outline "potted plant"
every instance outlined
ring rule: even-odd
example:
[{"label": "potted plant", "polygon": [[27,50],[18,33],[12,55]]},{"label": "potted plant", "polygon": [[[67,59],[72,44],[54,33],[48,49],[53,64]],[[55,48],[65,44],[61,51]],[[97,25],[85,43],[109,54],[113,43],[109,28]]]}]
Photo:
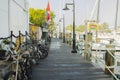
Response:
[{"label": "potted plant", "polygon": [[6,39],[2,41],[4,42],[2,43],[6,44],[10,44],[10,41],[7,39]]},{"label": "potted plant", "polygon": [[[8,39],[5,39],[1,42],[4,44],[0,44],[0,60],[3,59],[1,60],[5,59],[6,55],[7,57],[6,50],[5,46],[6,47],[5,45],[10,45],[11,43]],[[13,41],[12,44],[12,45],[16,46],[16,45]],[[12,47],[11,49],[13,49]]]}]

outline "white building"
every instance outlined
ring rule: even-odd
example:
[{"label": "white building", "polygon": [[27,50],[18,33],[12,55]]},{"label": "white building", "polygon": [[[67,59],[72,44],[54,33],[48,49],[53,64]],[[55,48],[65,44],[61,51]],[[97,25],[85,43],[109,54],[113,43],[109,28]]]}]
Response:
[{"label": "white building", "polygon": [[6,37],[10,35],[10,31],[12,30],[15,35],[19,35],[18,34],[20,30],[24,35],[25,31],[29,31],[29,20],[28,16],[29,18],[28,13],[28,1],[26,0],[0,0],[0,37]]}]

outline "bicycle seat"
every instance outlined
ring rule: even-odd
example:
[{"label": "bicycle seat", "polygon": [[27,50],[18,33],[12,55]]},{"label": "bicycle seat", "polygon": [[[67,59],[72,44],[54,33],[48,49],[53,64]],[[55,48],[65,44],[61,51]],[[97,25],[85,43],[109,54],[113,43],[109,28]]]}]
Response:
[{"label": "bicycle seat", "polygon": [[22,54],[22,58],[29,58],[29,54],[25,53],[26,54]]}]

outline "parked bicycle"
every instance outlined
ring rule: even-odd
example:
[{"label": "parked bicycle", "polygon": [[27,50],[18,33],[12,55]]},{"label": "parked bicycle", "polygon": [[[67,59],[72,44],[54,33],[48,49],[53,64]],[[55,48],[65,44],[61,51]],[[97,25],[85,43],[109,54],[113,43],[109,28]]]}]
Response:
[{"label": "parked bicycle", "polygon": [[[39,63],[40,59],[45,59],[48,55],[48,50],[49,50],[47,45],[42,42],[38,43],[40,42],[34,38],[33,40],[30,35],[26,34],[27,35],[24,35],[19,32],[19,35],[17,36],[15,36],[12,32],[11,30],[11,35],[8,37],[4,38],[0,38],[0,40],[2,40],[4,41],[1,41],[0,52],[0,61],[4,63],[3,65],[2,63],[2,68],[0,64],[0,71],[3,73],[0,73],[2,75],[0,79],[5,80],[30,80],[32,76],[32,66],[35,64]],[[16,38],[18,40],[17,43],[15,43],[12,41],[12,37]],[[21,39],[22,36],[26,37],[25,42],[22,42]],[[4,68],[5,65],[5,70]]]}]

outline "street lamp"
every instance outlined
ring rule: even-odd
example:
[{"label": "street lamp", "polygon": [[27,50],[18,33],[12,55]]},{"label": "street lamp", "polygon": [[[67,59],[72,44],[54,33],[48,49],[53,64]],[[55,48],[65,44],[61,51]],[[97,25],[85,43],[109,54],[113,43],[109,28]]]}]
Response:
[{"label": "street lamp", "polygon": [[63,20],[63,43],[65,43],[65,21],[64,16],[63,14],[63,19],[62,17],[59,21],[60,23],[62,18]]},{"label": "street lamp", "polygon": [[65,8],[62,9],[64,10],[68,10],[70,9],[66,6],[69,5],[73,5],[73,42],[72,46],[73,50],[70,52],[74,53],[77,53],[76,48],[76,44],[75,31],[75,5],[74,0],[73,1],[73,3],[66,3]]}]

